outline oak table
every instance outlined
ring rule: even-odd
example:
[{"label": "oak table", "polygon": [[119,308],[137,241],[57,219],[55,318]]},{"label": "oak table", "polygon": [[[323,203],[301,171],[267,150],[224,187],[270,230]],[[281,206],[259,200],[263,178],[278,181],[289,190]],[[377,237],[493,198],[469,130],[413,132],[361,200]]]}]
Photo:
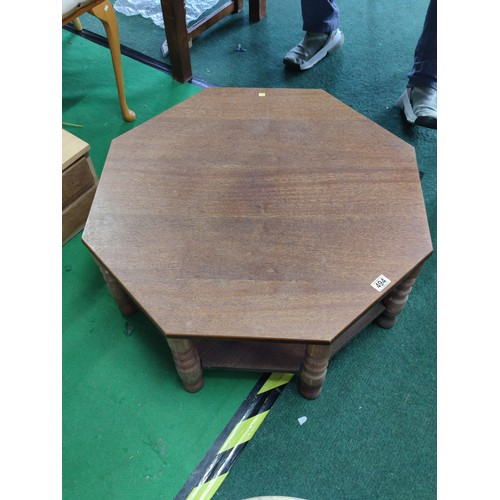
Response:
[{"label": "oak table", "polygon": [[433,252],[414,148],[322,90],[208,88],[112,141],[82,239],[94,256],[123,314],[132,314],[138,306],[167,338],[181,382],[188,391],[197,391],[203,386],[203,368],[293,372],[300,372],[300,392],[310,400],[320,395],[330,357],[374,319],[381,327],[390,328],[405,305],[423,263]]}]

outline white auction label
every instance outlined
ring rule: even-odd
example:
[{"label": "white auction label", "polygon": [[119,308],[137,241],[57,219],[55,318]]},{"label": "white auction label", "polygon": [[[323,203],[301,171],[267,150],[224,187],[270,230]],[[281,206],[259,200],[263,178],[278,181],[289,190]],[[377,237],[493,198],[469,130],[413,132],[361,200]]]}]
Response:
[{"label": "white auction label", "polygon": [[372,287],[376,290],[380,292],[381,291],[388,286],[391,282],[388,278],[383,275],[380,275],[379,277],[374,280],[371,284]]}]

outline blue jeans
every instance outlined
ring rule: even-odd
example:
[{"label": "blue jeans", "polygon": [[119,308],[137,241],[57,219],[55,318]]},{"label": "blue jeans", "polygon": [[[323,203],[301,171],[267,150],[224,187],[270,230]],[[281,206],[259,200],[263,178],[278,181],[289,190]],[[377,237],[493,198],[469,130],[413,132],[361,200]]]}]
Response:
[{"label": "blue jeans", "polygon": [[414,64],[412,69],[407,75],[409,79],[407,87],[422,86],[432,87],[437,90],[437,0],[430,0],[422,32],[416,47],[414,57]]},{"label": "blue jeans", "polygon": [[333,0],[301,0],[301,4],[303,21],[303,31],[309,31],[328,33],[335,30],[339,27],[339,8]]},{"label": "blue jeans", "polygon": [[[408,87],[419,86],[430,86],[437,90],[437,0],[430,0],[422,32],[417,44],[414,55],[414,65],[412,69],[408,74]],[[337,4],[332,0],[301,0],[301,5],[303,21],[303,31],[323,32],[327,33],[335,30],[339,28],[340,20],[340,13]]]}]

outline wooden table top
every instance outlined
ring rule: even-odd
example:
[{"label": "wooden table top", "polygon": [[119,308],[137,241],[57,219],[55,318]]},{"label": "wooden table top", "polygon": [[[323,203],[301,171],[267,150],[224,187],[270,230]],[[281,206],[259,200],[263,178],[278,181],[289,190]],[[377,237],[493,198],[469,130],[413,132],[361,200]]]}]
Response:
[{"label": "wooden table top", "polygon": [[[322,90],[209,88],[113,140],[82,239],[92,253],[102,262],[161,331],[170,336],[329,343],[394,287],[404,276],[433,253],[414,148]],[[370,284],[382,274],[391,284],[379,292]]]}]

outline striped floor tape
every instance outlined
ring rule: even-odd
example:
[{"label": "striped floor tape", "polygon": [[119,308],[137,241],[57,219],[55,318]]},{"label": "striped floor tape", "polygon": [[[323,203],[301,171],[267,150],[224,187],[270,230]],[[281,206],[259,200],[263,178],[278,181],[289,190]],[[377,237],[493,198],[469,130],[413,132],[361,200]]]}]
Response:
[{"label": "striped floor tape", "polygon": [[210,500],[225,479],[234,463],[266,417],[275,402],[293,376],[291,373],[269,373],[262,376],[232,418],[176,497],[175,500]]}]

